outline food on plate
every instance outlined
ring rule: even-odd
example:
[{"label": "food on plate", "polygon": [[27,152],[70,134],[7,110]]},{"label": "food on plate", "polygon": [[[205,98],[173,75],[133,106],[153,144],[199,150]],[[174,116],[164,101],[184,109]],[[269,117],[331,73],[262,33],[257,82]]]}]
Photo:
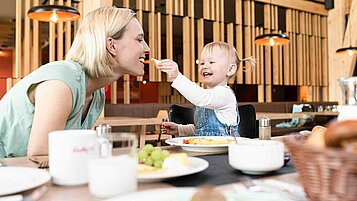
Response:
[{"label": "food on plate", "polygon": [[162,168],[166,170],[171,173],[176,172],[181,172],[185,170],[188,170],[189,164],[188,157],[186,153],[178,153],[176,154],[172,154],[168,157],[167,157],[163,163]]},{"label": "food on plate", "polygon": [[146,144],[143,149],[138,152],[139,163],[137,167],[137,172],[140,174],[156,174],[161,173],[182,171],[188,169],[189,165],[187,154],[183,153],[177,154],[170,154],[167,150],[163,150],[150,144]]},{"label": "food on plate", "polygon": [[322,126],[315,126],[312,130],[312,131],[307,140],[308,143],[319,147],[325,147],[325,133],[327,129],[328,128],[326,128]]},{"label": "food on plate", "polygon": [[326,145],[330,147],[342,147],[347,149],[345,150],[349,150],[353,151],[357,150],[357,120],[350,120],[346,121],[342,121],[334,124],[329,127],[328,128],[326,132],[325,139]]},{"label": "food on plate", "polygon": [[187,138],[189,139],[184,139],[183,142],[185,144],[189,144],[206,145],[215,145],[224,144],[228,144],[234,141],[234,139],[217,139],[201,138]]},{"label": "food on plate", "polygon": [[171,154],[166,150],[162,150],[161,148],[155,147],[154,148],[152,144],[146,144],[143,149],[141,149],[138,153],[139,164],[144,164],[148,166],[152,166],[157,168],[161,168],[164,160]]}]

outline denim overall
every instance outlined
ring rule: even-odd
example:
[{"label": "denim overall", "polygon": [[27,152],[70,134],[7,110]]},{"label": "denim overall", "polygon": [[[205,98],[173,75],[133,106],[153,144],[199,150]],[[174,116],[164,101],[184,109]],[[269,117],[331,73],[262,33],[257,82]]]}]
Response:
[{"label": "denim overall", "polygon": [[[209,109],[197,106],[195,110],[194,116],[195,132],[194,136],[230,136],[227,125],[221,123],[217,118],[213,109]],[[240,136],[238,132],[238,123],[237,125],[231,126],[232,134],[234,133],[235,136]],[[238,112],[237,124],[240,120],[239,113]]]}]

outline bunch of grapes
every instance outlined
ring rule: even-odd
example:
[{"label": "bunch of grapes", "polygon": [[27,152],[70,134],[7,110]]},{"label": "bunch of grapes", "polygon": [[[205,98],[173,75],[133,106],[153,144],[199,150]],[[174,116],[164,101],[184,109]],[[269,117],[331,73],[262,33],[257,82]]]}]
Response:
[{"label": "bunch of grapes", "polygon": [[148,166],[152,166],[157,168],[161,168],[164,160],[171,154],[166,150],[162,150],[161,148],[155,147],[154,148],[152,144],[146,144],[143,149],[141,149],[138,153],[139,163],[142,163]]}]

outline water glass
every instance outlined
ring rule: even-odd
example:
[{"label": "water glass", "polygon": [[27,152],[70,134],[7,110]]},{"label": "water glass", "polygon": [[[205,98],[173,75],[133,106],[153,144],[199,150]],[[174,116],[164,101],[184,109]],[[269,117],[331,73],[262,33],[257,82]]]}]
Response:
[{"label": "water glass", "polygon": [[89,190],[92,195],[99,198],[106,198],[117,195],[122,193],[131,192],[137,190],[137,183],[136,170],[137,162],[136,151],[138,143],[137,140],[136,135],[125,133],[117,133],[114,137],[113,133],[111,139],[115,140],[117,146],[115,150],[116,152],[115,156],[107,157],[105,158],[101,157],[97,157],[90,160],[88,164],[89,184]]}]

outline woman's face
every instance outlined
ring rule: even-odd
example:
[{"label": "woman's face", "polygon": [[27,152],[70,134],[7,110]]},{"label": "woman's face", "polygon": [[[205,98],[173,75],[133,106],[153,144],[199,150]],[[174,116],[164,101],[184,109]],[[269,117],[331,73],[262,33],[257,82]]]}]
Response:
[{"label": "woman's face", "polygon": [[215,49],[211,52],[205,51],[201,53],[201,56],[199,68],[200,77],[203,83],[204,83],[210,88],[212,88],[219,85],[223,85],[227,84],[229,69],[230,65],[227,60],[227,56],[224,51],[217,49]]},{"label": "woman's face", "polygon": [[134,18],[126,25],[125,30],[122,36],[119,40],[115,40],[116,50],[116,54],[112,56],[118,63],[118,67],[114,70],[120,73],[133,75],[135,76],[140,75],[144,75],[144,62],[146,54],[149,54],[150,49],[144,39],[144,33],[142,28],[140,24],[136,18]]}]

